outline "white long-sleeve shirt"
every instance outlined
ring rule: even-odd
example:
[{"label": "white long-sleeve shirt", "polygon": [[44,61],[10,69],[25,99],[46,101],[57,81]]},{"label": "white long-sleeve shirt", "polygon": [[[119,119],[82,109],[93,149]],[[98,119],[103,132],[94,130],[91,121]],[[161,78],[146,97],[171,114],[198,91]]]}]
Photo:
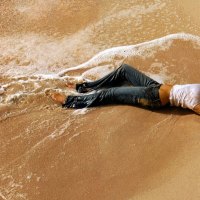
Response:
[{"label": "white long-sleeve shirt", "polygon": [[170,98],[170,104],[173,106],[180,106],[184,108],[186,108],[193,109],[196,105],[200,104],[200,84],[187,84],[183,85],[174,85],[171,90],[169,100]]}]

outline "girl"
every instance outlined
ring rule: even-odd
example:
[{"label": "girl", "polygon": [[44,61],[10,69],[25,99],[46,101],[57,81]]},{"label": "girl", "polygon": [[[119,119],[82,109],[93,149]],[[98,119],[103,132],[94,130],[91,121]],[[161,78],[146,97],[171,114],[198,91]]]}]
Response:
[{"label": "girl", "polygon": [[[73,96],[70,95],[66,97],[66,96],[59,93],[55,93],[50,96],[56,102],[62,104],[63,107],[72,108],[82,108],[89,107],[112,104],[119,104],[136,105],[144,107],[150,109],[155,109],[162,108],[168,106],[180,106],[184,108],[188,108],[192,110],[198,114],[200,114],[200,84],[171,85],[167,84],[161,84],[152,79],[134,68],[126,64],[122,64],[119,68],[102,78],[96,81],[90,82],[84,82],[80,84],[76,84],[75,89],[80,93],[84,93],[94,91],[93,93]],[[128,82],[129,86],[119,86],[119,84],[123,84]]]}]

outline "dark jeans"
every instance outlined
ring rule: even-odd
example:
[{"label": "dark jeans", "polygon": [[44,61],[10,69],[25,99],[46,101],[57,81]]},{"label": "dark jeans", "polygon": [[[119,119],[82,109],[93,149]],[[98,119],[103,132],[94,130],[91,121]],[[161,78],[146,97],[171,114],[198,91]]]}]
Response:
[{"label": "dark jeans", "polygon": [[[89,89],[95,90],[95,92],[90,94],[84,94],[76,96],[68,96],[65,103],[64,102],[63,107],[72,108],[79,108],[99,106],[100,105],[117,104],[136,105],[145,107],[151,109],[160,108],[162,105],[159,96],[159,88],[162,85],[134,68],[126,64],[122,64],[119,68],[102,78],[96,81],[90,82],[86,82],[81,84],[77,84],[76,87],[77,91],[81,92],[85,92]],[[123,86],[119,87],[119,84],[123,84],[125,83],[130,85],[128,86]]]}]

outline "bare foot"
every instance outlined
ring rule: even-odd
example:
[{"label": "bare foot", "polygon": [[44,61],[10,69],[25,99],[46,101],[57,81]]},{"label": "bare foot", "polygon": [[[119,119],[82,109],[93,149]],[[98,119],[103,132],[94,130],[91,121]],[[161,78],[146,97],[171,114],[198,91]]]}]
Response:
[{"label": "bare foot", "polygon": [[64,104],[67,97],[65,95],[58,93],[54,93],[50,95],[53,100],[57,103]]}]

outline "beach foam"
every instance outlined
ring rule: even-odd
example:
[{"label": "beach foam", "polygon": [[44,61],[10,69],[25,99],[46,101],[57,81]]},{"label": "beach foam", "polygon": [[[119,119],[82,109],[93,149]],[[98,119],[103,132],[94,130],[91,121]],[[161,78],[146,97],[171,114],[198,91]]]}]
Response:
[{"label": "beach foam", "polygon": [[[66,93],[75,91],[71,90],[65,86],[66,81],[71,80],[74,84],[85,80],[90,81],[98,79],[104,76],[118,67],[123,63],[129,62],[154,79],[161,83],[166,82],[174,82],[176,77],[176,72],[170,73],[168,69],[170,66],[175,68],[175,65],[179,65],[180,60],[168,60],[168,55],[170,55],[170,51],[177,51],[184,47],[190,48],[190,50],[198,53],[200,48],[200,38],[194,35],[183,33],[176,33],[178,34],[173,34],[150,41],[139,44],[126,46],[116,47],[102,51],[86,62],[77,66],[65,69],[57,73],[48,71],[41,73],[43,69],[33,73],[26,72],[18,70],[19,66],[17,65],[10,68],[16,72],[10,71],[1,72],[5,80],[1,84],[1,104],[12,103],[18,103],[21,101],[34,102],[36,98],[45,98],[45,91],[49,89],[58,92]],[[136,59],[145,62],[149,65],[148,68],[141,66],[135,66],[134,61]],[[166,59],[163,57],[161,61],[157,58],[159,54],[165,54]],[[30,72],[35,68],[31,66],[26,66]],[[192,61],[188,56],[188,65]],[[59,53],[60,57],[55,57],[58,59],[62,56],[60,51]],[[10,66],[10,63],[5,62],[4,64]],[[27,75],[23,75],[23,73],[28,73]],[[15,42],[17,41],[15,37]],[[20,49],[18,48],[14,50]],[[1,62],[3,62],[2,58]]]}]

